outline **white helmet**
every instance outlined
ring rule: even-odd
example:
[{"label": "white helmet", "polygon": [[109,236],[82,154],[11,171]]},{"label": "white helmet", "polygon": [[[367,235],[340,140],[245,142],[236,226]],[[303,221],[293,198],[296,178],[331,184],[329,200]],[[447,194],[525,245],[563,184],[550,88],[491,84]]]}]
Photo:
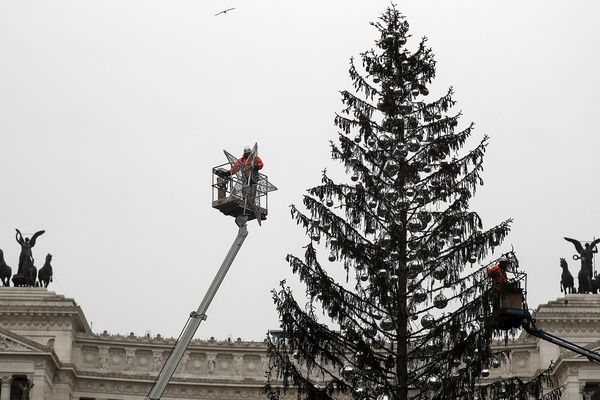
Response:
[{"label": "white helmet", "polygon": [[244,153],[250,153],[252,150],[250,146],[245,146],[244,149]]}]

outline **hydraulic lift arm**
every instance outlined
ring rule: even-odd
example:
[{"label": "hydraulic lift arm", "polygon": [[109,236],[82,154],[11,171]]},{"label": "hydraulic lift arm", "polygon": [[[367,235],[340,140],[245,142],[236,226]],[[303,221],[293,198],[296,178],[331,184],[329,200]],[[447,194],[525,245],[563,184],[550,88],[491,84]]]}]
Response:
[{"label": "hydraulic lift arm", "polygon": [[541,339],[557,345],[584,356],[593,362],[600,364],[600,354],[597,353],[586,348],[570,342],[566,340],[546,332],[541,329],[536,328],[530,316],[529,321],[523,322],[523,327],[526,332]]},{"label": "hydraulic lift arm", "polygon": [[188,322],[174,348],[159,374],[155,383],[146,399],[153,400],[159,400],[191,341],[201,322],[206,319],[206,312],[218,289],[229,269],[248,234],[246,223],[248,219],[248,215],[236,216],[236,223],[239,228],[237,236],[212,282],[197,311],[191,313]]}]

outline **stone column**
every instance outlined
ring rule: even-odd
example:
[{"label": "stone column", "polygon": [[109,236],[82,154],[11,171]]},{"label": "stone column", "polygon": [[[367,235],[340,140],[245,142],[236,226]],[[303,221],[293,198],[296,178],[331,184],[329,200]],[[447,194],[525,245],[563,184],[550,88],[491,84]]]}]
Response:
[{"label": "stone column", "polygon": [[35,375],[32,380],[30,384],[30,399],[39,399],[44,400],[48,397],[46,396],[48,388],[45,383],[44,376],[39,376]]},{"label": "stone column", "polygon": [[564,385],[565,385],[561,399],[568,400],[582,400],[582,394],[581,390],[583,386],[579,381],[577,376],[570,376],[564,381]]},{"label": "stone column", "polygon": [[10,375],[6,375],[1,377],[2,381],[1,386],[0,400],[10,400],[10,391],[12,378]]}]

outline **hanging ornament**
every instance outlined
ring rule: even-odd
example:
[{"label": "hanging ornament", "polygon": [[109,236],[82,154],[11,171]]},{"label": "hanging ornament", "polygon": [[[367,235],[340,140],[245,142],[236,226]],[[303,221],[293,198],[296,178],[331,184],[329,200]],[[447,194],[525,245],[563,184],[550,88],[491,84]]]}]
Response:
[{"label": "hanging ornament", "polygon": [[380,323],[380,327],[385,331],[389,331],[393,329],[394,327],[393,322],[391,318],[385,317]]},{"label": "hanging ornament", "polygon": [[382,204],[383,205],[380,205],[377,211],[377,215],[380,217],[384,217],[386,216],[388,211],[386,207]]},{"label": "hanging ornament", "polygon": [[429,388],[430,389],[434,391],[435,391],[441,388],[442,384],[442,382],[439,376],[435,375],[431,375],[427,380],[427,384]]},{"label": "hanging ornament", "polygon": [[293,358],[297,360],[300,358],[300,353],[298,351],[294,351],[292,355]]},{"label": "hanging ornament", "polygon": [[359,178],[357,174],[353,174],[351,177],[351,180],[354,182],[358,181]]},{"label": "hanging ornament", "polygon": [[384,170],[384,175],[387,177],[392,177],[397,174],[399,170],[399,166],[397,162],[393,160],[389,160],[385,165]]},{"label": "hanging ornament", "polygon": [[447,275],[447,270],[445,267],[441,266],[439,266],[434,269],[432,273],[433,278],[439,280],[443,280]]},{"label": "hanging ornament", "polygon": [[414,290],[412,296],[413,300],[417,303],[422,303],[426,301],[427,299],[427,293],[421,288],[419,288]]},{"label": "hanging ornament", "polygon": [[320,239],[320,235],[316,234],[312,234],[314,235],[311,235],[311,239],[314,241],[318,242]]},{"label": "hanging ornament", "polygon": [[420,246],[419,242],[415,240],[416,241],[410,241],[408,242],[408,246],[410,250],[415,250],[419,248]]},{"label": "hanging ornament", "polygon": [[469,261],[471,264],[475,264],[473,263],[477,262],[477,257],[475,255],[471,254],[469,257]]},{"label": "hanging ornament", "polygon": [[448,303],[448,299],[442,294],[440,293],[434,297],[434,306],[439,309],[442,309],[446,307]]},{"label": "hanging ornament", "polygon": [[375,146],[377,142],[376,141],[374,138],[370,137],[367,141],[367,145],[370,147],[374,147]]},{"label": "hanging ornament", "polygon": [[380,78],[377,76],[373,76],[372,78],[374,83],[376,83],[376,84],[380,82]]},{"label": "hanging ornament", "polygon": [[442,199],[443,198],[447,197],[448,193],[446,189],[442,188],[441,190],[440,188],[439,195]]},{"label": "hanging ornament", "polygon": [[392,138],[388,135],[385,134],[381,135],[379,139],[379,143],[382,148],[387,149],[391,143],[392,142]]},{"label": "hanging ornament", "polygon": [[360,384],[354,388],[352,392],[352,395],[355,400],[362,400],[367,398],[367,392],[365,387],[361,384]]},{"label": "hanging ornament", "polygon": [[364,264],[358,263],[355,265],[355,269],[359,271],[362,271],[364,268]]},{"label": "hanging ornament", "polygon": [[398,284],[399,280],[399,279],[398,275],[391,275],[389,279],[390,284],[395,286],[396,285]]},{"label": "hanging ornament", "polygon": [[405,102],[407,103],[400,104],[399,108],[399,112],[403,114],[408,114],[412,112],[413,108],[411,103],[409,102]]},{"label": "hanging ornament", "polygon": [[360,217],[356,216],[358,217],[354,217],[353,221],[352,221],[354,225],[356,225],[360,224],[361,220]]},{"label": "hanging ornament", "polygon": [[417,152],[420,148],[421,146],[418,140],[414,139],[413,139],[408,142],[408,146],[407,147],[410,152]]},{"label": "hanging ornament", "polygon": [[496,359],[492,360],[492,367],[495,368],[499,368],[501,365],[501,361]]},{"label": "hanging ornament", "polygon": [[481,372],[481,376],[484,378],[488,377],[490,374],[490,373],[489,369],[483,369]]},{"label": "hanging ornament", "polygon": [[376,336],[377,330],[375,327],[371,326],[367,326],[364,331],[366,337],[372,338]]},{"label": "hanging ornament", "polygon": [[379,269],[377,273],[377,277],[380,279],[384,279],[387,278],[388,272],[386,269]]},{"label": "hanging ornament", "polygon": [[460,236],[457,235],[452,238],[452,240],[454,245],[456,245],[460,243],[461,243],[462,240]]},{"label": "hanging ornament", "polygon": [[361,142],[361,137],[360,135],[356,135],[354,138],[354,142],[358,144],[359,143]]},{"label": "hanging ornament", "polygon": [[420,91],[423,96],[427,96],[429,93],[429,91],[425,86],[421,85],[420,87]]},{"label": "hanging ornament", "polygon": [[335,254],[335,253],[331,252],[328,258],[328,260],[331,262],[335,262],[337,258]]},{"label": "hanging ornament", "polygon": [[418,221],[412,220],[408,222],[407,227],[410,232],[414,233],[420,231],[422,228],[422,224]]},{"label": "hanging ornament", "polygon": [[460,359],[456,358],[455,358],[451,360],[451,364],[453,367],[457,367],[460,366],[461,362]]},{"label": "hanging ornament", "polygon": [[424,327],[422,328],[428,329],[433,327],[435,323],[435,319],[434,316],[429,313],[428,313],[422,317],[421,320],[421,325]]},{"label": "hanging ornament", "polygon": [[368,280],[369,279],[369,275],[366,273],[364,273],[360,275],[360,280],[364,282]]},{"label": "hanging ornament", "polygon": [[420,211],[417,215],[418,219],[419,219],[424,223],[426,224],[430,222],[432,218],[431,214],[426,211]]},{"label": "hanging ornament", "polygon": [[433,169],[429,166],[427,165],[423,167],[423,172],[426,173],[430,173],[432,170]]},{"label": "hanging ornament", "polygon": [[332,207],[334,203],[333,200],[329,199],[326,201],[326,205],[329,207]]},{"label": "hanging ornament", "polygon": [[351,379],[353,375],[355,370],[354,368],[355,367],[350,364],[347,364],[343,366],[340,371],[341,376],[346,380],[350,380]]}]

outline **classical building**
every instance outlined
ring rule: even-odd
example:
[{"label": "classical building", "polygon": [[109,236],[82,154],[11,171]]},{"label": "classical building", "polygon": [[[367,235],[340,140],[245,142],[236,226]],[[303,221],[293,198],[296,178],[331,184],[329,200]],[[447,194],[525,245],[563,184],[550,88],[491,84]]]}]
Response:
[{"label": "classical building", "polygon": [[[93,399],[142,400],[149,391],[162,364],[167,358],[174,343],[173,339],[102,334],[93,333],[82,310],[75,301],[42,288],[12,288],[0,288],[0,400],[89,400]],[[184,399],[251,399],[264,398],[260,390],[265,381],[264,372],[266,365],[266,344],[262,342],[195,340],[189,348],[163,398],[167,400]],[[556,366],[554,374],[559,384],[564,385],[564,399],[600,399],[600,367],[575,354],[564,351],[553,345],[523,334],[515,341],[509,343],[511,353],[510,362],[492,371],[490,378],[512,376],[532,376],[553,361]],[[537,308],[536,316],[539,327],[577,343],[595,348],[600,347],[600,295],[568,295]]]}]

